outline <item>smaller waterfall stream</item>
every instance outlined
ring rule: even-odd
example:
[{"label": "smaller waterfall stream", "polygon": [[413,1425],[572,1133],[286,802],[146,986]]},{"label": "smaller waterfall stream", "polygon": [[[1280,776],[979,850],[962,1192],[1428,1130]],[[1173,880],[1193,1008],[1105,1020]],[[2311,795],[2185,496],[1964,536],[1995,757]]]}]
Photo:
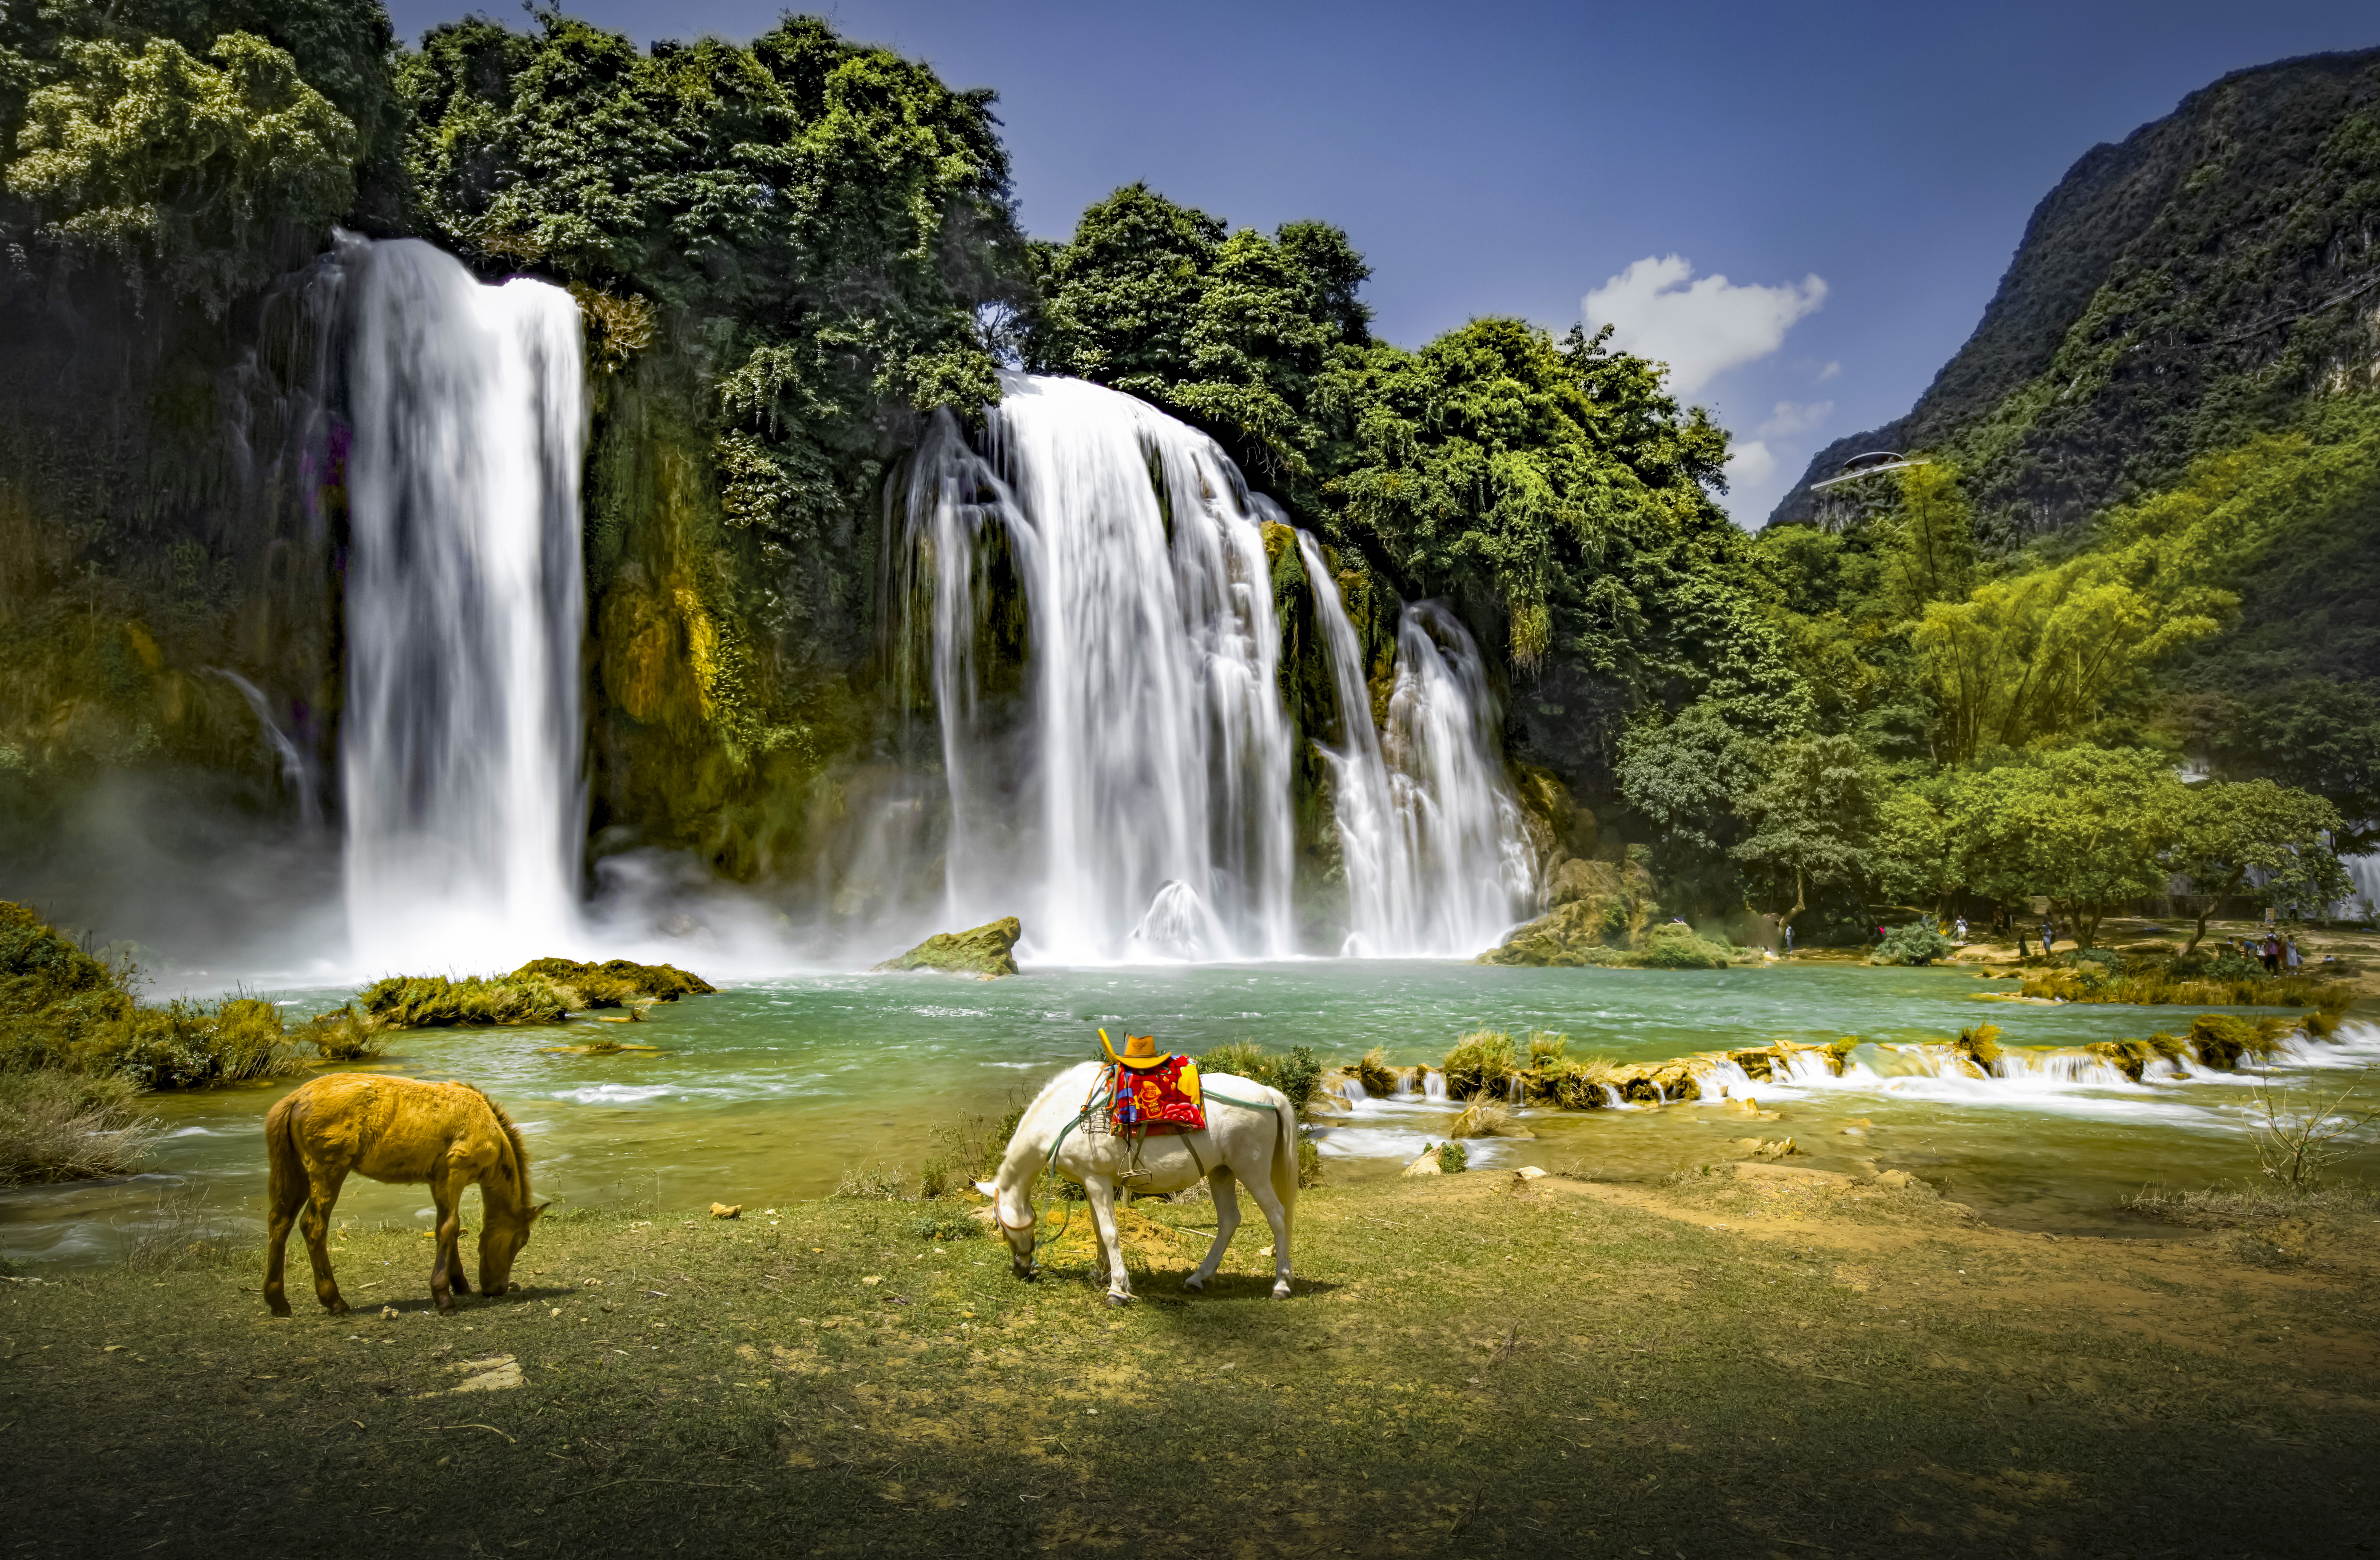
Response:
[{"label": "smaller waterfall stream", "polygon": [[1475,642],[1452,615],[1430,602],[1406,606],[1400,627],[1398,660],[1385,737],[1374,727],[1358,641],[1319,544],[1302,531],[1298,537],[1340,707],[1342,737],[1336,749],[1322,749],[1332,773],[1335,817],[1349,888],[1348,953],[1372,957],[1468,957],[1500,939],[1533,890],[1534,870],[1516,804],[1504,780],[1490,695]]},{"label": "smaller waterfall stream", "polygon": [[583,805],[578,656],[583,623],[578,478],[587,423],[579,312],[564,289],[526,279],[483,286],[454,258],[416,239],[355,245],[350,384],[354,441],[348,462],[351,549],[346,576],[347,682],[341,741],[347,909],[355,959],[374,970],[489,969],[565,950],[577,933]]}]

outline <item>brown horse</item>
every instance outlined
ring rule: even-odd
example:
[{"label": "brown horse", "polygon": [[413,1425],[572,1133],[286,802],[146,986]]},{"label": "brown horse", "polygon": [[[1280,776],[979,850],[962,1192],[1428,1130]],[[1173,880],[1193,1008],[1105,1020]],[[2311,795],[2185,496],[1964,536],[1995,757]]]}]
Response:
[{"label": "brown horse", "polygon": [[481,1187],[486,1219],[480,1241],[480,1291],[492,1298],[505,1292],[512,1265],[545,1205],[529,1205],[528,1165],[516,1128],[503,1111],[476,1088],[457,1082],[440,1084],[380,1075],[334,1074],[315,1079],[279,1101],[268,1115],[270,1237],[264,1293],[273,1315],[290,1315],[284,1287],[285,1244],[301,1206],[307,1206],[303,1227],[319,1299],[333,1315],[350,1310],[338,1292],[326,1245],[330,1216],[346,1176],[354,1170],[384,1183],[430,1185],[438,1215],[431,1291],[441,1311],[454,1310],[453,1292],[470,1292],[457,1255],[461,1193],[474,1182]]}]

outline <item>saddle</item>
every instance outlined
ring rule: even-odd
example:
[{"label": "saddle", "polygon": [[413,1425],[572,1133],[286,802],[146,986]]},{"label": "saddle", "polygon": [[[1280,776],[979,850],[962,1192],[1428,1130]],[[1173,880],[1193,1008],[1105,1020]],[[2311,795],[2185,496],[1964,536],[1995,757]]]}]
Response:
[{"label": "saddle", "polygon": [[1151,1036],[1127,1036],[1126,1048],[1119,1054],[1103,1029],[1099,1033],[1110,1062],[1107,1073],[1110,1126],[1119,1136],[1138,1137],[1178,1134],[1204,1129],[1207,1125],[1197,1066],[1187,1055],[1158,1054]]}]

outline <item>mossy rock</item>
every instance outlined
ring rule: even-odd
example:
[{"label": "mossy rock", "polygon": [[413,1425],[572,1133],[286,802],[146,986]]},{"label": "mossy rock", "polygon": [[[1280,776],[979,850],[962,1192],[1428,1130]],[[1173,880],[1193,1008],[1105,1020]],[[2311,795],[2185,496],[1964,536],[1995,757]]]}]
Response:
[{"label": "mossy rock", "polygon": [[874,967],[877,972],[897,972],[924,969],[990,979],[1019,973],[1012,950],[1021,936],[1021,921],[1014,915],[962,932],[935,934],[903,955]]},{"label": "mossy rock", "polygon": [[588,999],[584,1005],[591,1007],[618,1006],[640,998],[674,1002],[684,995],[715,994],[716,988],[701,978],[667,964],[649,965],[617,958],[599,964],[549,957],[530,961],[513,972],[512,979],[540,978],[575,989]]}]

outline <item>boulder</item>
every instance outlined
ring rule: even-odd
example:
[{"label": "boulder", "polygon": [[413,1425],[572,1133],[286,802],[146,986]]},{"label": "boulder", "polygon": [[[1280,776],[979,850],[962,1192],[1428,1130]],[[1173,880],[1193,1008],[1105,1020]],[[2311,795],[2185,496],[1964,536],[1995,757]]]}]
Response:
[{"label": "boulder", "polygon": [[1436,1145],[1431,1145],[1402,1172],[1403,1176],[1437,1176],[1444,1173],[1439,1164]]},{"label": "boulder", "polygon": [[895,972],[924,969],[990,979],[1019,973],[1012,950],[1021,935],[1021,922],[1014,915],[962,932],[935,934],[903,955],[874,967],[876,972]]},{"label": "boulder", "polygon": [[1640,863],[1573,859],[1562,861],[1552,876],[1552,907],[1546,914],[1516,930],[1503,945],[1481,955],[1477,962],[1493,965],[1571,967],[1633,962],[1621,951],[1635,945],[1657,908],[1654,879]]}]

